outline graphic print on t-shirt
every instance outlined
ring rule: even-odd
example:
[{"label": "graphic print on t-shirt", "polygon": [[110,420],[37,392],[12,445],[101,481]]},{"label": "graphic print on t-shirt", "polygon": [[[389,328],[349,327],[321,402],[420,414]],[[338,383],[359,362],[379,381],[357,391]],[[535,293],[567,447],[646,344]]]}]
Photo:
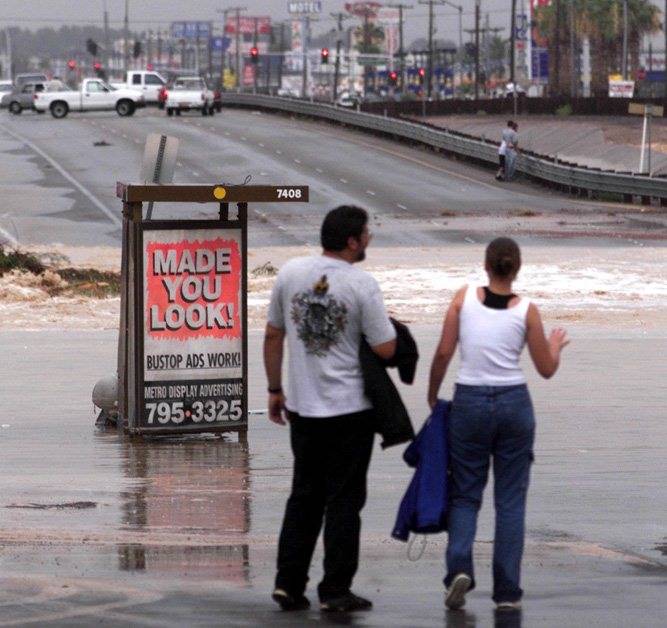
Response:
[{"label": "graphic print on t-shirt", "polygon": [[291,317],[296,327],[299,339],[304,343],[307,353],[320,357],[324,357],[332,346],[337,343],[348,322],[346,306],[335,299],[332,295],[328,294],[329,286],[326,275],[323,275],[313,288],[296,294],[292,299]]}]

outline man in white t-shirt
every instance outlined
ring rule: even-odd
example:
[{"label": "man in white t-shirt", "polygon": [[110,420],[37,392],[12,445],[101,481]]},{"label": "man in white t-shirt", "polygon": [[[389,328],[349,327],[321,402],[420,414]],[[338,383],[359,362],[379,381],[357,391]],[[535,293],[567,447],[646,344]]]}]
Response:
[{"label": "man in white t-shirt", "polygon": [[[385,359],[393,357],[397,336],[385,309],[379,286],[371,275],[352,265],[363,260],[370,238],[367,213],[358,207],[342,206],[328,212],[321,227],[322,256],[294,258],[281,269],[272,292],[264,345],[264,359],[269,387],[269,418],[280,426],[289,422],[294,463],[292,491],[287,503],[278,549],[278,570],[273,598],[285,611],[309,608],[309,600],[304,596],[312,554],[324,520],[324,578],[317,588],[322,611],[346,611],[371,609],[371,602],[352,593],[350,587],[358,565],[360,524],[359,514],[366,500],[366,477],[372,451],[374,431],[370,410],[372,406],[365,394],[359,355],[360,342],[363,336],[377,355]],[[289,352],[287,394],[283,393],[281,373],[285,337]]]}]

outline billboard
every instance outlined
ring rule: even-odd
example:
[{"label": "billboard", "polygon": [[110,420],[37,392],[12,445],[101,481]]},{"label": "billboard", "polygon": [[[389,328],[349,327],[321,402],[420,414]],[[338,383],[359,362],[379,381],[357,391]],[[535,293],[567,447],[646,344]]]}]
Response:
[{"label": "billboard", "polygon": [[[256,17],[244,16],[240,16],[238,20],[238,30],[240,35],[254,35],[256,31],[258,35],[271,35],[271,17],[267,16]],[[237,20],[234,16],[227,19],[225,27],[225,35],[236,35],[237,29]]]},{"label": "billboard", "polygon": [[147,227],[143,231],[143,389],[144,403],[138,426],[146,429],[204,425],[217,426],[240,422],[244,416],[243,374],[244,360],[242,323],[244,319],[242,294],[243,256],[242,232],[240,228],[203,227],[194,229]]}]

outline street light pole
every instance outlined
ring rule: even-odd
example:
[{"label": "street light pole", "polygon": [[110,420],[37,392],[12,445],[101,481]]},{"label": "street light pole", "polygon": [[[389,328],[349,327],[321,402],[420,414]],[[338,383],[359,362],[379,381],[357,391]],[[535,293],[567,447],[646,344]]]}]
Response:
[{"label": "street light pole", "polygon": [[627,65],[628,51],[628,0],[623,0],[623,32],[622,69],[623,79],[626,80],[628,79],[628,69]]},{"label": "street light pole", "polygon": [[399,59],[400,81],[400,90],[403,94],[405,90],[405,60],[404,37],[404,10],[413,8],[413,5],[409,5],[400,3],[398,4],[389,4],[386,6],[393,8],[398,8],[399,12]]}]

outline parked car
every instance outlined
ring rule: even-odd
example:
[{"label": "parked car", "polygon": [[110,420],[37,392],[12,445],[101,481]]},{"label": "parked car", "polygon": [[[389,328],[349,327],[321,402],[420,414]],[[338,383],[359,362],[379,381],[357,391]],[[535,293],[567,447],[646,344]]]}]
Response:
[{"label": "parked car", "polygon": [[84,79],[79,90],[65,90],[53,92],[43,92],[35,93],[34,106],[37,111],[50,111],[54,118],[64,118],[71,111],[79,112],[94,111],[115,110],[121,116],[132,116],[136,109],[144,106],[144,95],[136,90],[120,89],[114,89],[100,79]]},{"label": "parked car", "polygon": [[10,80],[0,80],[0,108],[7,107],[7,103],[2,101],[2,97],[12,92],[13,90],[13,82]]},{"label": "parked car", "polygon": [[27,83],[46,83],[49,79],[45,74],[41,73],[25,73],[21,74],[17,74],[14,78],[14,82],[13,83],[15,87],[21,87]]},{"label": "parked car", "polygon": [[[23,87],[17,88],[8,94],[5,94],[0,101],[0,106],[8,108],[10,113],[16,115],[20,114],[25,110],[31,110],[36,111],[34,105],[35,95],[40,92],[47,91],[51,92],[56,91],[61,91],[66,88],[61,81],[54,80],[45,82],[31,83],[25,83]],[[41,111],[37,113],[45,113]]]},{"label": "parked car", "polygon": [[146,104],[160,104],[159,96],[161,91],[167,83],[167,79],[157,72],[153,71],[127,71],[125,82],[112,82],[111,86],[117,89],[130,89],[138,91],[142,93]]},{"label": "parked car", "polygon": [[201,115],[213,115],[215,111],[214,104],[214,95],[212,91],[208,89],[205,81],[200,77],[194,76],[177,78],[168,86],[166,95],[165,108],[168,116],[179,115],[184,111],[197,110],[201,111]]},{"label": "parked car", "polygon": [[361,100],[359,95],[348,92],[342,92],[335,102],[339,106],[349,108],[356,108],[360,104]]}]

